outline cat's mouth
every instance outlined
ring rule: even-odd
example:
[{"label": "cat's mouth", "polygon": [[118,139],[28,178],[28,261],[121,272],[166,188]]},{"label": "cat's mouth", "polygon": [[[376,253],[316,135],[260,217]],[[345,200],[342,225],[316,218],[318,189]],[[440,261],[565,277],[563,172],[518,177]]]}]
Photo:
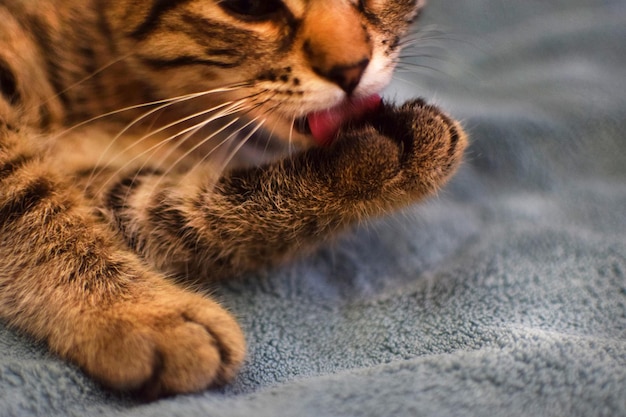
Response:
[{"label": "cat's mouth", "polygon": [[[271,158],[275,155],[282,155],[292,151],[292,146],[306,148],[312,145],[319,146],[327,146],[333,143],[342,127],[349,123],[365,120],[372,115],[382,107],[382,99],[377,93],[366,97],[347,99],[332,107],[315,111],[290,121],[288,116],[277,118],[272,124],[272,130],[260,129],[247,137],[245,144],[239,151],[243,161],[251,160],[258,161],[259,150],[263,158]],[[242,130],[239,135],[244,135],[250,130]]]},{"label": "cat's mouth", "polygon": [[331,108],[310,113],[297,119],[294,123],[294,127],[299,133],[310,136],[314,139],[315,143],[322,146],[330,144],[334,139],[342,126],[350,122],[360,120],[379,109],[382,104],[382,99],[377,93],[367,97],[355,99],[348,99],[338,105]]}]

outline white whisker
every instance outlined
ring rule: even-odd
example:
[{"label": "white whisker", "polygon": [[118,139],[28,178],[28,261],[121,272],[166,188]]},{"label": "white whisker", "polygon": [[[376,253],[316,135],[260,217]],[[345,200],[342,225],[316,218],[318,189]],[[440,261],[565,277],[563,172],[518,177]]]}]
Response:
[{"label": "white whisker", "polygon": [[240,83],[230,86],[217,88],[200,92],[183,95],[176,97],[142,103],[126,107],[99,115],[80,122],[52,136],[51,139],[57,139],[71,131],[102,119],[134,110],[152,106],[165,104],[172,105],[187,101],[212,94],[230,92],[250,86],[250,83]]},{"label": "white whisker", "polygon": [[[244,112],[248,110],[256,108],[259,104],[252,104],[244,105],[246,101],[256,97],[262,93],[257,93],[241,99],[237,101],[227,109],[220,113],[218,118],[225,117],[237,113]],[[187,139],[212,122],[217,119],[213,117],[195,125],[191,131],[180,142],[180,144],[184,143]],[[213,137],[220,133],[233,124],[231,120],[229,123],[211,134],[208,139]],[[160,165],[166,160],[175,152],[177,147],[173,147],[157,164]],[[192,152],[196,150],[206,142],[207,138],[201,140],[201,144],[196,145],[189,151],[185,153],[185,157],[189,156]],[[172,165],[174,166],[183,160],[179,159]],[[241,117],[238,117],[234,120],[237,120]]]},{"label": "white whisker", "polygon": [[[246,143],[258,130],[262,128],[262,127],[267,120],[263,120],[254,127],[252,131],[247,134],[246,136],[241,139],[228,156],[223,163],[218,172],[222,172],[226,168],[230,162]],[[244,128],[257,121],[259,118],[257,117],[249,122]]]},{"label": "white whisker", "polygon": [[[226,143],[230,140],[235,137],[243,130],[260,118],[262,116],[257,116],[257,117],[248,122],[230,134],[205,155],[202,158],[202,159],[196,163],[200,164],[206,161],[212,154],[215,151]],[[172,164],[172,168],[175,166],[205,144],[209,140],[217,134],[225,129],[221,129],[220,131],[212,133],[209,137],[205,138],[182,155]],[[263,104],[257,104],[254,106],[250,106],[251,109],[256,108]],[[221,172],[228,164],[227,162],[218,172]],[[237,121],[241,118],[239,117],[235,120]],[[232,157],[230,157],[228,161],[229,163]],[[168,172],[172,170],[170,169]]]},{"label": "white whisker", "polygon": [[[183,134],[186,135],[164,155],[160,159],[155,166],[161,166],[169,157],[173,155],[182,144],[199,131],[210,123],[221,118],[258,107],[266,103],[266,101],[252,105],[243,105],[248,101],[257,97],[266,91],[263,91],[238,100],[234,102],[219,113],[195,125],[165,139],[141,154],[144,155],[152,150],[155,152],[166,143]],[[163,179],[167,178],[178,165],[214,137],[220,134],[241,119],[236,117],[218,129],[214,131],[207,137],[189,149],[174,162],[169,164],[166,172],[160,175],[160,179],[153,185],[153,191],[161,183]],[[204,161],[216,150],[250,124],[250,122],[231,134],[214,147],[208,154],[204,156],[198,164]],[[147,159],[137,171],[131,183],[135,181],[141,170],[143,170],[148,162],[155,162]],[[120,168],[113,177],[120,173],[131,163],[127,163],[124,167]],[[198,117],[202,114],[194,116]]]},{"label": "white whisker", "polygon": [[293,148],[292,150],[293,144],[293,136],[294,128],[296,120],[296,116],[294,115],[291,122],[288,137],[288,151],[289,155],[293,155]]},{"label": "white whisker", "polygon": [[[150,194],[154,193],[154,190],[161,184],[162,180],[168,178],[171,173],[175,168],[179,164],[190,156],[194,152],[227,128],[236,123],[240,120],[240,117],[235,117],[228,125],[217,131],[213,132],[202,140],[189,149],[175,161],[168,168],[161,176],[159,180],[152,186],[152,190],[148,193]],[[243,129],[251,122],[229,134],[216,145],[195,164],[198,166],[204,162],[216,151],[226,143],[231,140]],[[191,169],[182,175],[180,182],[184,183],[186,179],[194,169]],[[221,170],[217,170],[217,172],[221,172]]]},{"label": "white whisker", "polygon": [[275,130],[278,122],[277,120],[274,124],[274,125],[271,130],[272,131],[269,131],[263,152],[263,156],[262,159],[265,159],[266,155],[267,155],[269,146],[273,139]]},{"label": "white whisker", "polygon": [[[119,152],[119,154],[124,154],[153,136],[176,125],[187,121],[194,118],[219,109],[232,103],[232,101],[230,102],[223,103],[211,109],[203,111],[176,121],[152,131],[148,134],[138,139]],[[94,169],[87,182],[86,183],[88,187],[98,169],[102,169],[108,166],[101,167],[101,164],[105,157],[119,139],[135,124],[142,119],[157,111],[170,105],[172,103],[168,103],[143,115],[129,124],[110,141],[108,145],[103,151],[101,155],[94,165]]]},{"label": "white whisker", "polygon": [[414,73],[418,70],[427,70],[431,71],[448,76],[452,75],[447,72],[432,66],[425,65],[408,62],[400,62],[396,67],[398,72],[407,72]]},{"label": "white whisker", "polygon": [[405,54],[401,54],[400,57],[401,60],[410,59],[431,59],[439,61],[447,61],[448,59],[447,57],[440,55],[421,53],[415,53],[409,55]]},{"label": "white whisker", "polygon": [[[181,136],[191,132],[197,131],[214,121],[231,115],[246,109],[240,107],[247,99],[241,99],[237,101],[224,103],[211,109],[200,112],[195,115],[185,117],[185,121],[198,117],[224,107],[228,106],[227,108],[199,123],[184,129],[171,136],[160,141],[146,150],[136,155],[113,173],[101,186],[98,192],[99,193],[115,178],[129,166],[134,162],[144,157],[151,152],[156,152],[160,148],[166,144]],[[120,152],[120,154],[126,153],[141,142],[147,139],[157,133],[166,130],[166,128],[160,128],[137,140]],[[179,121],[169,124],[168,129],[182,122]],[[92,174],[86,187],[89,186],[90,182],[93,178]]]},{"label": "white whisker", "polygon": [[[165,178],[174,170],[176,166],[186,158],[200,146],[221,133],[237,122],[241,118],[235,117],[223,126],[211,133],[208,137],[203,139],[200,144],[193,147],[177,160],[168,167],[167,171],[161,175],[161,178]],[[172,147],[160,160],[155,166],[159,166],[173,154],[179,147],[183,143],[207,125],[204,121],[196,125],[196,129],[189,132],[180,140],[178,144]],[[148,158],[137,170],[135,176],[131,182],[131,184],[135,182],[138,176],[148,163]],[[171,141],[171,137],[153,146],[151,149],[156,148],[155,152],[169,141]],[[124,202],[128,196],[129,189],[124,198]],[[161,181],[159,180],[155,185],[155,187],[159,185]]]}]

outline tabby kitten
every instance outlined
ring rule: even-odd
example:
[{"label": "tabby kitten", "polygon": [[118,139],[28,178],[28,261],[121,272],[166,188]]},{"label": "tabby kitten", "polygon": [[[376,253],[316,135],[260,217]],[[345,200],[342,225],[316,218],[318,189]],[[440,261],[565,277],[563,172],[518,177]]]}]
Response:
[{"label": "tabby kitten", "polygon": [[467,140],[458,124],[433,106],[418,99],[399,106],[381,102],[378,94],[390,79],[409,26],[423,5],[419,0],[0,0],[0,317],[10,325],[46,343],[56,352],[108,387],[141,392],[152,397],[200,390],[232,380],[244,358],[244,338],[235,320],[214,301],[170,281],[176,277],[218,279],[281,261],[310,249],[350,224],[400,208],[438,190],[459,164]]}]

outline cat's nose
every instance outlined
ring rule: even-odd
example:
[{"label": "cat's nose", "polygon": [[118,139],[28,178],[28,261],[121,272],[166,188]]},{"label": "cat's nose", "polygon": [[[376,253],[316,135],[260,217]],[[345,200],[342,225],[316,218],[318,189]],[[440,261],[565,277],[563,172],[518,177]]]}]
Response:
[{"label": "cat's nose", "polygon": [[304,58],[309,65],[312,71],[320,77],[337,85],[349,95],[353,93],[360,83],[372,56],[373,46],[370,37],[359,13],[352,4],[346,1],[326,0],[317,0],[310,3],[300,33]]},{"label": "cat's nose", "polygon": [[369,63],[369,58],[365,58],[352,65],[335,65],[326,72],[314,67],[315,72],[322,77],[336,84],[349,95],[354,91],[360,82],[363,75]]}]

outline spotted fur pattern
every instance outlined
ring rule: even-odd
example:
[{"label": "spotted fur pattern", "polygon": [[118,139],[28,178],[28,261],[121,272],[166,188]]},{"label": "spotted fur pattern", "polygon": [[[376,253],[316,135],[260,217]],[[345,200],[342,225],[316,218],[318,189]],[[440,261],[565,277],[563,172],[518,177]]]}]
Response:
[{"label": "spotted fur pattern", "polygon": [[418,99],[398,106],[387,103],[367,120],[343,125],[331,147],[313,146],[310,132],[298,127],[306,114],[337,106],[348,98],[369,96],[380,91],[390,80],[406,34],[423,5],[415,0],[37,0],[0,0],[0,317],[11,326],[47,343],[55,353],[73,362],[107,387],[143,393],[148,398],[200,390],[232,380],[244,358],[244,337],[232,316],[210,298],[193,292],[171,279],[214,280],[280,262],[313,248],[350,224],[408,205],[436,191],[453,174],[460,161],[467,140],[459,124],[434,107]]}]

